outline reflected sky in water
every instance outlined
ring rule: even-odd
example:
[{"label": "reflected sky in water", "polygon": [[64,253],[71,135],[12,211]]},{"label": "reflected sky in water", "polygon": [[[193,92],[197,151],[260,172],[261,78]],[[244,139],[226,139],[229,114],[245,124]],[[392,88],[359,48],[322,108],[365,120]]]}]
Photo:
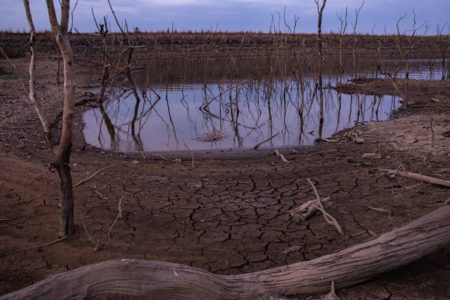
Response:
[{"label": "reflected sky in water", "polygon": [[[334,75],[324,77],[323,112],[323,124],[320,123],[320,96],[316,80],[312,78],[299,78],[274,81],[268,80],[257,81],[253,80],[233,82],[200,84],[155,86],[148,88],[145,92],[142,88],[135,94],[132,90],[121,88],[111,89],[109,100],[104,102],[103,106],[89,110],[82,115],[85,123],[84,135],[88,144],[104,149],[123,152],[250,149],[259,144],[258,148],[274,148],[312,145],[318,140],[328,138],[338,131],[368,122],[387,120],[400,105],[400,98],[394,96],[350,95],[337,93],[332,87],[336,85],[337,79]],[[437,70],[410,70],[409,79],[441,79],[442,71]],[[405,72],[397,74],[401,78],[405,76]],[[344,82],[349,78],[341,78],[339,82]]]},{"label": "reflected sky in water", "polygon": [[319,105],[318,92],[314,81],[306,79],[303,83],[295,81],[273,82],[252,82],[232,84],[217,84],[158,87],[153,91],[145,93],[140,92],[138,101],[132,92],[115,90],[113,96],[116,100],[108,102],[105,108],[108,120],[103,119],[101,109],[93,109],[83,114],[86,125],[84,132],[86,140],[89,144],[105,149],[125,152],[146,151],[210,150],[239,148],[252,148],[263,141],[269,140],[260,147],[280,147],[306,145],[311,145],[319,138],[328,138],[337,131],[365,122],[386,120],[393,111],[399,107],[399,99],[392,96],[341,95],[332,89],[324,89],[324,123],[321,137],[319,130]]}]

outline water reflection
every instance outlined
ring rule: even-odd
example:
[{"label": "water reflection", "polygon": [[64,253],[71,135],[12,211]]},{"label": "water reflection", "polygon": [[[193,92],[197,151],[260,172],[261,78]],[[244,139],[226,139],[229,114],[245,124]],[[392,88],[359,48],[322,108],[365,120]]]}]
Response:
[{"label": "water reflection", "polygon": [[111,91],[111,101],[107,101],[100,107],[87,111],[84,115],[86,141],[90,144],[105,149],[127,152],[193,150],[276,147],[310,145],[318,140],[327,138],[336,132],[365,122],[386,120],[393,111],[399,107],[399,98],[388,96],[347,95],[338,93],[329,87],[335,84],[336,79],[324,77],[323,90],[319,90],[316,80],[299,77],[290,80],[276,81],[246,81],[221,83],[159,86],[149,90],[131,90],[116,88]]}]

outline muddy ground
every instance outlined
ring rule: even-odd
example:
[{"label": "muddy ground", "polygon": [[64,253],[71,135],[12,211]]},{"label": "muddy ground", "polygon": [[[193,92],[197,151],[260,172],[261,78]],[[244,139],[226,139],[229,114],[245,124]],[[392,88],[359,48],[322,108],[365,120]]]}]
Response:
[{"label": "muddy ground", "polygon": [[[58,202],[57,177],[46,168],[51,157],[34,111],[26,101],[27,97],[20,80],[8,77],[0,81],[0,295],[21,288],[54,274],[96,262],[116,258],[139,258],[182,263],[222,274],[239,274],[315,258],[364,241],[415,219],[444,204],[450,197],[449,189],[397,177],[387,177],[381,169],[401,169],[446,179],[450,179],[450,81],[391,81],[360,82],[342,87],[348,92],[387,93],[400,95],[409,102],[390,121],[362,125],[338,134],[329,141],[309,148],[283,149],[289,163],[283,162],[269,151],[220,153],[202,153],[192,162],[190,155],[165,153],[161,156],[149,154],[145,160],[141,156],[110,153],[92,148],[83,141],[81,116],[83,105],[76,106],[76,137],[71,163],[75,184],[101,168],[109,167],[75,189],[76,234],[68,240],[48,244],[58,238]],[[342,299],[450,299],[450,246],[409,265],[383,275],[366,283],[336,291]],[[342,226],[345,234],[341,236],[319,216],[298,224],[286,211],[314,198],[314,192],[307,182],[308,177],[314,182],[321,196],[330,197],[333,204],[328,210]],[[38,96],[45,99],[44,110],[51,120],[57,122],[62,85],[55,85],[55,61],[43,56],[39,68]],[[77,79],[80,87],[77,101],[84,103],[83,87],[95,85],[90,79],[92,70],[85,66],[79,66]],[[28,59],[24,57],[13,60],[25,77]],[[378,158],[363,158],[364,153],[378,153]],[[123,217],[116,220],[120,201]],[[8,68],[4,60],[1,65]]]}]

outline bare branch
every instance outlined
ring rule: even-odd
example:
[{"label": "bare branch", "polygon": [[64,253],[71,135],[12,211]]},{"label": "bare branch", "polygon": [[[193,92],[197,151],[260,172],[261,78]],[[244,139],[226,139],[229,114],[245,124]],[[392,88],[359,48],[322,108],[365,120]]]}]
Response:
[{"label": "bare branch", "polygon": [[110,8],[111,12],[112,13],[115,20],[116,24],[121,32],[123,34],[124,38],[128,39],[128,35],[124,30],[120,24],[120,23],[117,17],[110,0],[107,0]]},{"label": "bare branch", "polygon": [[74,13],[77,7],[79,0],[76,0],[75,4],[72,10],[71,11],[71,21],[70,19],[71,25],[69,31],[71,33],[73,28],[74,18]]},{"label": "bare branch", "polygon": [[41,111],[40,103],[36,100],[35,77],[36,58],[35,49],[35,28],[29,4],[29,0],[23,0],[24,5],[26,13],[27,20],[30,28],[30,51],[31,53],[29,69],[29,99],[31,103],[34,107],[37,115],[40,121],[46,136],[47,142],[51,142],[51,134],[48,121],[46,119],[43,115]]}]

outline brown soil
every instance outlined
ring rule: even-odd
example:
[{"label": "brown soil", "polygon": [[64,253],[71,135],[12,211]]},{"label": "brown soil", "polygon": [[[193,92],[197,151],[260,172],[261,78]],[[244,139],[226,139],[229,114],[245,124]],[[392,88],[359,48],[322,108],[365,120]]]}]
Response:
[{"label": "brown soil", "polygon": [[[389,81],[352,84],[348,89],[370,92],[400,94],[408,99],[408,105],[392,121],[362,125],[336,135],[333,143],[323,143],[311,148],[284,151],[288,164],[268,152],[236,153],[223,157],[219,154],[204,154],[192,163],[189,155],[167,154],[162,158],[156,154],[145,160],[137,156],[110,153],[86,147],[82,139],[80,114],[84,108],[77,105],[77,133],[71,167],[75,183],[106,166],[111,167],[75,189],[76,234],[67,240],[47,245],[58,237],[58,196],[56,175],[48,170],[47,165],[51,158],[37,119],[18,80],[0,80],[0,294],[19,289],[53,274],[96,262],[116,258],[139,258],[182,263],[223,274],[243,273],[315,258],[363,241],[413,220],[442,205],[450,196],[450,190],[408,179],[387,177],[379,168],[398,168],[446,179],[450,179],[450,85],[448,81],[432,82],[396,81],[396,89]],[[338,295],[345,299],[450,299],[450,246],[410,265],[381,276],[364,284],[338,291]],[[318,215],[302,223],[295,222],[286,211],[315,197],[307,179],[314,181],[321,196],[329,196],[334,204],[328,210],[342,226],[345,236],[341,236]],[[39,96],[45,99],[44,111],[55,120],[60,104],[61,85],[57,87],[54,72],[57,62],[43,58],[39,65]],[[78,66],[78,78],[80,87],[91,85],[89,68]],[[26,75],[27,58],[19,58],[14,61]],[[123,216],[110,228],[116,218],[121,198]],[[380,159],[363,158],[363,153],[379,153]],[[78,102],[87,98],[81,88]],[[368,207],[381,208],[389,213],[374,210]],[[7,68],[8,64],[2,60],[1,65]]]}]

